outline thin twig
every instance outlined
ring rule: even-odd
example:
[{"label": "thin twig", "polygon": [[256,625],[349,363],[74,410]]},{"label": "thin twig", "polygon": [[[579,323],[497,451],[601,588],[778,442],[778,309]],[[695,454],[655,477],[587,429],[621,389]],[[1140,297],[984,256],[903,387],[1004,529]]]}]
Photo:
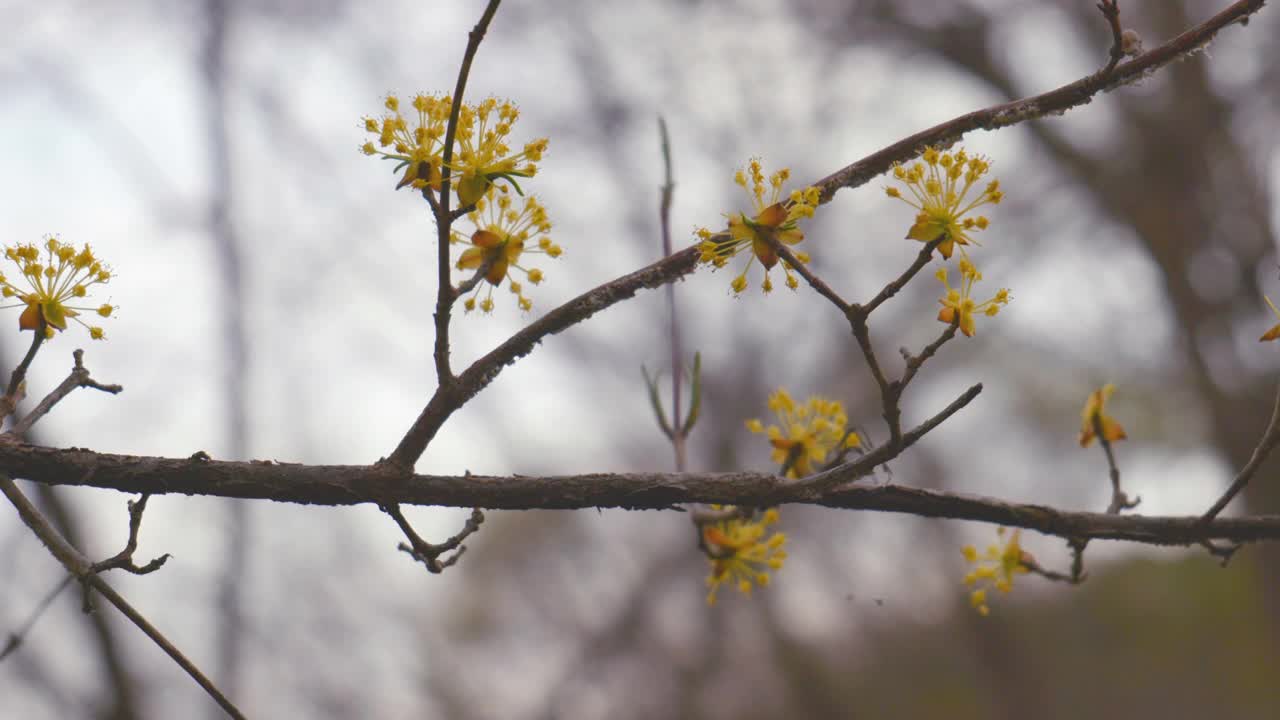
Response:
[{"label": "thin twig", "polygon": [[695,270],[700,253],[695,245],[677,252],[644,268],[620,277],[586,292],[545,314],[517,332],[489,353],[477,360],[457,377],[457,382],[437,390],[385,463],[391,469],[402,473],[411,469],[436,433],[452,413],[490,384],[504,368],[530,352],[547,336],[560,332],[634,295],[642,289],[660,287]]},{"label": "thin twig", "polygon": [[1108,23],[1112,33],[1112,45],[1109,52],[1109,61],[1099,73],[1104,76],[1110,73],[1125,56],[1123,38],[1123,31],[1121,25],[1118,4],[1118,0],[1100,0],[1097,6]]},{"label": "thin twig", "polygon": [[433,351],[439,388],[445,388],[456,381],[451,369],[449,331],[452,306],[457,297],[452,286],[449,238],[454,217],[450,211],[451,170],[450,165],[465,88],[473,60],[501,0],[489,0],[481,17],[469,34],[469,38],[459,70],[452,101],[450,116],[446,128],[442,159],[440,194],[438,202],[434,204],[437,229],[438,251],[437,257],[438,289],[434,319],[436,336]]},{"label": "thin twig", "polygon": [[886,172],[897,162],[904,162],[920,154],[926,146],[949,146],[973,130],[996,130],[1030,120],[1060,115],[1065,111],[1087,104],[1097,95],[1143,78],[1158,69],[1205,46],[1225,27],[1246,21],[1264,5],[1266,0],[1239,0],[1199,25],[1193,27],[1165,43],[1126,62],[1120,63],[1108,74],[1095,73],[1048,92],[965,114],[909,136],[833,173],[814,184],[821,189],[822,202],[827,202],[839,189],[857,187]]},{"label": "thin twig", "polygon": [[904,389],[913,379],[925,362],[936,354],[941,347],[955,337],[959,327],[959,319],[958,315],[948,326],[937,339],[924,347],[918,355],[911,355],[903,350],[906,367],[900,383]]},{"label": "thin twig", "polygon": [[898,401],[900,387],[897,381],[889,381],[881,368],[870,337],[870,333],[865,315],[859,315],[851,320],[853,333],[866,362],[868,368],[880,392],[881,398],[882,413],[891,434],[886,446],[896,449],[902,442],[901,417]]},{"label": "thin twig", "polygon": [[1076,584],[1080,582],[1072,574],[1059,572],[1051,570],[1041,565],[1033,559],[1028,559],[1025,555],[1021,561],[1021,565],[1030,573],[1052,581]]},{"label": "thin twig", "polygon": [[83,366],[83,350],[77,348],[73,353],[73,368],[67,377],[52,391],[29,413],[16,423],[7,434],[18,439],[23,438],[33,425],[46,414],[62,399],[78,388],[86,387],[113,394],[122,393],[123,387],[117,384],[104,384],[93,380],[89,370]]},{"label": "thin twig", "polygon": [[1072,551],[1071,580],[1072,584],[1078,584],[1084,581],[1088,576],[1084,569],[1084,553],[1088,544],[1088,540],[1082,539],[1068,539],[1068,544]]},{"label": "thin twig", "polygon": [[827,284],[803,263],[798,260],[792,251],[775,237],[769,236],[769,241],[775,252],[816,291],[839,309],[842,314],[848,314],[851,305],[846,301]]},{"label": "thin twig", "polygon": [[113,557],[94,563],[91,569],[96,573],[111,569],[122,569],[137,575],[145,575],[160,569],[171,556],[167,553],[155,558],[143,566],[137,566],[132,558],[136,550],[142,518],[149,495],[144,493],[137,501],[129,501],[127,505],[130,518],[128,539],[124,549]]},{"label": "thin twig", "polygon": [[33,340],[26,354],[12,373],[4,395],[0,400],[0,422],[15,412],[17,404],[20,400],[19,394],[21,393],[26,374],[45,338],[45,324],[42,319],[33,332]]},{"label": "thin twig", "polygon": [[1202,516],[1204,522],[1210,522],[1245,488],[1262,464],[1280,441],[1280,388],[1278,388],[1271,417],[1261,439],[1253,451],[1249,460],[1244,467],[1240,470],[1227,490]]},{"label": "thin twig", "polygon": [[[394,519],[409,540],[411,544],[399,544],[398,549],[407,553],[424,564],[431,573],[436,574],[442,573],[444,569],[455,564],[467,548],[461,544],[464,539],[477,531],[484,520],[484,516],[479,508],[473,508],[472,512],[461,531],[443,543],[437,544],[428,543],[419,536],[404,516],[398,504],[393,503],[382,506],[382,510]],[[442,561],[441,556],[456,549],[454,554]]]},{"label": "thin twig", "polygon": [[793,484],[793,488],[797,491],[791,501],[817,501],[830,489],[844,486],[872,473],[874,469],[891,461],[961,409],[966,406],[981,393],[983,385],[975,384],[937,413],[906,433],[900,435],[897,445],[887,443],[875,448],[852,462],[811,475]]},{"label": "thin twig", "polygon": [[1105,454],[1109,468],[1109,475],[1112,488],[1112,497],[1107,509],[1107,514],[1118,514],[1125,510],[1137,507],[1141,501],[1140,496],[1130,500],[1121,487],[1121,478],[1110,439],[1104,434],[1101,413],[1094,413],[1092,417],[1093,430]]},{"label": "thin twig", "polygon": [[910,266],[896,278],[885,286],[873,299],[864,305],[853,306],[848,312],[855,316],[866,317],[876,310],[879,306],[898,293],[931,260],[933,252],[945,239],[945,235],[927,243],[923,246]]},{"label": "thin twig", "polygon": [[23,521],[39,538],[59,562],[77,579],[103,596],[166,653],[218,703],[229,716],[238,720],[243,720],[244,716],[234,704],[184,655],[156,628],[96,573],[90,561],[59,534],[19,489],[13,479],[5,474],[0,474],[0,490],[16,508]]},{"label": "thin twig", "polygon": [[[676,472],[684,472],[687,468],[687,446],[682,409],[683,351],[674,283],[667,283],[666,289],[669,318],[669,343],[672,379],[672,411],[669,436],[672,446]],[[670,229],[670,217],[674,192],[673,166],[670,140],[665,120],[659,115],[658,125],[663,162],[664,182],[660,189],[659,220],[663,258],[670,257],[674,251]]]},{"label": "thin twig", "polygon": [[0,662],[19,648],[24,641],[26,636],[60,593],[70,584],[75,577],[68,574],[38,603],[27,620],[15,630],[9,634],[4,647],[0,651]]}]

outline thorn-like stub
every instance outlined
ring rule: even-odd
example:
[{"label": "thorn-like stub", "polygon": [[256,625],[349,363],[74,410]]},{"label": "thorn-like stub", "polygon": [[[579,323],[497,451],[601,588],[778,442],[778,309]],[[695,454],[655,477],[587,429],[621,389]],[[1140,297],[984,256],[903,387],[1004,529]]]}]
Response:
[{"label": "thorn-like stub", "polygon": [[1124,55],[1132,57],[1142,54],[1144,51],[1143,44],[1140,35],[1134,29],[1125,29],[1121,35],[1121,50]]}]

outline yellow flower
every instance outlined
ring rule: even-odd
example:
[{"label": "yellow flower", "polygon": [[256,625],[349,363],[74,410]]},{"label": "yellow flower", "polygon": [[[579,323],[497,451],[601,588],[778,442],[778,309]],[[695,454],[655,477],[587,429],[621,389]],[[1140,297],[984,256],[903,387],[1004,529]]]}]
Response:
[{"label": "yellow flower", "polygon": [[963,149],[941,153],[934,148],[925,148],[922,159],[907,167],[895,165],[891,173],[907,190],[912,197],[905,196],[897,187],[886,187],[886,195],[900,199],[918,211],[915,221],[905,237],[927,243],[942,238],[938,248],[944,258],[950,258],[956,245],[976,244],[970,233],[988,228],[989,220],[984,216],[964,217],[984,204],[997,204],[1004,198],[998,180],[993,180],[982,190],[970,197],[971,190],[990,169],[990,160],[980,156],[970,156]]},{"label": "yellow flower", "polygon": [[434,96],[417,94],[411,103],[415,116],[412,126],[400,112],[400,99],[395,95],[388,95],[384,103],[387,112],[379,119],[367,117],[362,121],[365,131],[376,138],[377,146],[370,140],[360,147],[365,155],[379,155],[383,158],[398,160],[404,171],[396,189],[407,185],[417,189],[428,187],[440,190],[443,146],[446,127],[452,104],[451,96]]},{"label": "yellow flower", "polygon": [[[777,509],[768,509],[757,519],[735,518],[706,525],[702,528],[702,537],[711,565],[711,572],[706,581],[710,588],[707,598],[708,605],[714,605],[719,587],[727,583],[749,595],[754,585],[765,586],[770,582],[770,572],[781,568],[787,555],[783,547],[786,541],[786,535],[779,532],[769,533],[767,528],[778,521]],[[732,509],[713,506],[717,510]]]},{"label": "yellow flower", "polygon": [[[1260,338],[1260,342],[1267,341],[1273,341],[1280,337],[1280,323],[1271,328]],[[1268,297],[1264,295],[1264,298],[1272,310],[1276,315],[1279,320],[1280,318],[1280,312]]]},{"label": "yellow flower", "polygon": [[997,315],[1001,306],[1010,302],[1010,291],[1006,288],[999,289],[993,297],[981,303],[976,303],[971,297],[972,285],[978,280],[982,280],[982,275],[971,262],[962,257],[959,262],[962,281],[959,290],[950,287],[948,279],[948,272],[944,267],[938,270],[934,276],[945,285],[946,295],[938,301],[943,306],[936,317],[939,321],[949,324],[958,321],[959,329],[967,336],[972,337],[976,331],[975,314],[980,313],[989,316]]},{"label": "yellow flower", "polygon": [[[504,179],[521,192],[514,178],[533,176],[549,141],[545,137],[526,144],[520,152],[513,153],[507,143],[507,136],[519,114],[512,102],[489,98],[475,105],[462,104],[450,167],[455,174],[452,186],[462,206],[468,206],[483,198],[496,179]],[[384,103],[387,112],[380,118],[366,117],[363,122],[364,130],[377,139],[367,141],[359,148],[363,154],[401,161],[396,169],[405,168],[396,189],[407,186],[440,190],[442,181],[444,140],[449,116],[452,110],[452,99],[450,95],[437,96],[417,94],[411,104],[416,114],[412,123],[402,115],[400,98],[389,94]]]},{"label": "yellow flower", "polygon": [[[747,191],[752,203],[752,213],[728,213],[728,239],[713,239],[714,234],[706,228],[699,229],[701,261],[720,268],[740,252],[750,249],[752,255],[744,269],[730,284],[735,294],[743,292],[747,284],[746,274],[757,258],[765,269],[765,278],[761,287],[767,294],[773,287],[769,272],[780,260],[774,248],[774,241],[793,246],[804,240],[804,234],[798,227],[798,220],[812,216],[819,201],[820,191],[815,187],[792,191],[786,202],[782,202],[782,187],[789,177],[789,169],[783,168],[768,177],[769,191],[766,198],[765,176],[759,158],[752,158],[746,170],[737,170],[734,182]],[[799,283],[785,260],[782,264],[788,287],[795,289]],[[806,264],[809,258],[806,252],[795,252],[796,260]]]},{"label": "yellow flower", "polygon": [[964,584],[973,588],[969,597],[971,606],[985,617],[990,611],[987,601],[987,590],[993,587],[1000,593],[1008,593],[1012,588],[1015,576],[1029,572],[1028,567],[1035,560],[1020,547],[1020,530],[1015,530],[1006,537],[1006,528],[1000,526],[997,530],[998,542],[987,547],[985,553],[981,557],[973,546],[965,546],[961,551],[967,563],[978,565],[964,577]]},{"label": "yellow flower", "polygon": [[0,295],[7,299],[17,299],[17,303],[0,307],[25,307],[19,318],[19,330],[41,330],[48,338],[67,328],[67,320],[72,319],[86,328],[93,340],[105,339],[103,328],[85,323],[79,316],[82,312],[92,313],[104,318],[109,317],[115,312],[116,306],[104,303],[96,307],[69,305],[68,301],[87,297],[89,288],[109,282],[112,277],[111,269],[99,261],[87,243],[80,250],[53,237],[46,237],[43,254],[37,246],[29,243],[5,247],[5,258],[17,265],[24,284],[23,288],[10,283],[6,276],[0,272]]},{"label": "yellow flower", "polygon": [[1082,422],[1079,442],[1081,447],[1088,447],[1096,437],[1095,426],[1095,418],[1099,419],[1101,424],[1103,437],[1108,441],[1118,441],[1127,437],[1123,427],[1116,421],[1105,413],[1105,405],[1116,388],[1111,384],[1106,384],[1101,388],[1091,393],[1082,412]]},{"label": "yellow flower", "polygon": [[847,417],[840,402],[817,396],[810,396],[803,405],[797,405],[785,389],[780,388],[769,396],[768,408],[774,412],[780,424],[765,427],[759,419],[748,420],[747,427],[751,432],[765,434],[773,448],[772,461],[786,468],[786,477],[797,478],[812,474],[815,465],[823,463],[833,451],[845,447],[858,447],[861,441],[856,433],[846,431]]},{"label": "yellow flower", "polygon": [[466,216],[475,229],[469,236],[455,229],[451,232],[451,242],[467,245],[455,264],[459,269],[477,270],[489,263],[482,283],[478,284],[470,297],[464,301],[465,311],[475,310],[482,284],[487,288],[487,295],[478,305],[486,314],[493,309],[492,290],[507,279],[509,290],[516,295],[519,308],[528,311],[532,301],[524,295],[522,284],[512,276],[514,270],[521,272],[529,283],[537,285],[545,278],[541,269],[521,267],[520,260],[525,254],[544,254],[554,259],[562,254],[561,246],[553,243],[548,234],[552,227],[544,208],[534,196],[526,198],[521,209],[517,210],[505,187],[491,187],[486,197],[476,201],[476,209]]},{"label": "yellow flower", "polygon": [[504,179],[523,195],[514,177],[533,177],[537,170],[536,162],[540,161],[548,145],[548,139],[543,138],[527,143],[519,153],[513,153],[507,142],[507,136],[519,115],[518,108],[509,101],[488,98],[476,105],[464,105],[460,112],[457,134],[458,149],[449,167],[457,174],[455,186],[459,200],[464,207],[483,198],[495,179]]}]

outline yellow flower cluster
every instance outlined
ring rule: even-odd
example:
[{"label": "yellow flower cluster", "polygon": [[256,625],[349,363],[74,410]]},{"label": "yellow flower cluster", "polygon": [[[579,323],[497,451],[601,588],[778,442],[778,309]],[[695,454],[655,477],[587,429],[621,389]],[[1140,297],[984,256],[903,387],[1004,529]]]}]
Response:
[{"label": "yellow flower cluster", "polygon": [[[442,189],[445,170],[450,174],[451,189],[474,228],[469,234],[450,227],[450,243],[466,246],[456,262],[457,269],[484,271],[483,280],[462,303],[467,312],[477,309],[489,314],[493,309],[492,291],[506,280],[521,309],[528,311],[533,303],[524,293],[523,282],[538,285],[544,277],[540,269],[523,267],[519,262],[524,254],[540,253],[555,258],[563,252],[547,235],[551,228],[545,207],[534,197],[526,198],[521,209],[514,206],[509,190],[524,196],[516,178],[533,178],[549,142],[546,138],[534,140],[515,152],[508,142],[520,112],[512,102],[490,98],[475,104],[460,105],[450,161],[445,165],[444,155],[449,119],[454,107],[452,96],[417,94],[409,104],[411,111],[402,112],[401,99],[389,94],[383,103],[386,111],[380,118],[366,117],[363,122],[365,131],[374,137],[360,147],[364,154],[398,161],[397,170],[404,169],[396,189],[407,185],[429,195]],[[517,270],[523,278],[512,276]]]},{"label": "yellow flower cluster", "polygon": [[779,424],[766,427],[759,419],[748,420],[746,425],[751,432],[765,434],[773,448],[772,460],[784,469],[787,477],[797,478],[809,475],[836,450],[861,445],[857,433],[846,430],[847,417],[841,403],[816,395],[810,396],[804,404],[797,404],[784,389],[779,388],[768,397],[768,408],[776,414]]},{"label": "yellow flower cluster", "polygon": [[[451,243],[466,245],[456,264],[459,269],[474,270],[485,268],[486,296],[477,303],[482,312],[488,313],[493,311],[492,290],[507,279],[509,290],[516,296],[519,307],[527,312],[532,306],[531,300],[523,294],[523,284],[511,275],[518,270],[530,284],[537,285],[545,278],[540,269],[520,266],[521,257],[526,254],[544,254],[551,258],[559,257],[563,250],[548,235],[552,227],[544,208],[534,196],[526,197],[521,208],[517,210],[505,187],[494,187],[487,195],[476,202],[476,209],[466,216],[475,229],[469,236],[455,229],[451,234]],[[476,309],[480,284],[464,302],[464,309],[469,312]]]},{"label": "yellow flower cluster", "polygon": [[[777,523],[779,517],[776,509],[768,509],[756,519],[734,518],[704,525],[701,534],[712,568],[706,582],[710,588],[707,598],[708,605],[715,605],[717,592],[721,585],[728,583],[748,595],[755,585],[763,587],[770,583],[770,572],[781,568],[787,556],[785,549],[786,535],[780,532],[770,532],[768,528]],[[718,510],[734,508],[713,507]]]},{"label": "yellow flower cluster", "polygon": [[[713,233],[708,228],[700,228],[697,232],[701,254],[700,261],[721,268],[732,258],[749,248],[751,256],[741,272],[730,284],[736,295],[747,287],[747,273],[753,263],[758,259],[765,270],[765,277],[761,287],[766,294],[773,289],[770,271],[781,260],[775,248],[778,243],[793,246],[804,240],[804,233],[797,227],[800,219],[812,217],[819,200],[819,190],[814,187],[791,191],[786,202],[781,201],[784,186],[790,175],[789,169],[784,168],[769,175],[767,185],[759,158],[752,158],[745,169],[735,172],[735,183],[745,190],[751,199],[752,213],[731,213],[726,215],[728,222],[727,237]],[[787,287],[794,289],[799,285],[788,262],[782,261]],[[808,263],[808,253],[799,251],[794,254],[799,263]]]},{"label": "yellow flower cluster", "polygon": [[1022,549],[1020,543],[1020,529],[1007,534],[1006,528],[1000,526],[997,530],[998,542],[988,546],[981,556],[973,546],[964,546],[962,553],[966,561],[977,566],[964,577],[964,584],[973,588],[969,597],[971,606],[984,616],[989,615],[988,590],[993,587],[1000,593],[1007,593],[1011,590],[1016,575],[1029,573],[1028,566],[1032,561],[1031,556]]},{"label": "yellow flower cluster", "polygon": [[[488,98],[477,104],[465,104],[461,107],[449,169],[451,173],[453,189],[463,207],[472,205],[484,197],[495,181],[502,179],[520,191],[515,178],[533,177],[549,141],[544,137],[524,145],[517,153],[508,144],[508,136],[519,114],[517,107],[509,101]],[[419,94],[412,98],[410,120],[401,112],[401,101],[397,95],[388,95],[384,103],[385,111],[381,118],[366,117],[363,121],[364,130],[376,139],[364,142],[360,149],[365,154],[399,161],[404,170],[397,187],[429,188],[436,191],[441,189],[445,135],[453,101],[450,95],[438,96]]]},{"label": "yellow flower cluster", "polygon": [[975,315],[979,313],[989,316],[997,315],[1001,306],[1007,304],[1010,298],[1009,289],[1000,288],[993,297],[978,304],[971,296],[972,287],[975,282],[982,279],[982,275],[967,258],[961,257],[958,264],[961,276],[961,284],[958,290],[949,285],[947,268],[941,268],[934,274],[944,285],[947,294],[939,301],[942,306],[938,314],[938,320],[948,324],[957,323],[960,330],[967,336],[973,336],[976,330]]},{"label": "yellow flower cluster", "polygon": [[923,152],[922,162],[915,162],[909,167],[895,165],[891,173],[907,190],[911,198],[906,197],[897,187],[886,187],[887,196],[900,199],[918,210],[915,222],[907,232],[906,238],[928,243],[943,238],[938,248],[944,258],[950,259],[955,246],[959,245],[963,256],[965,245],[975,244],[970,233],[988,228],[990,222],[985,216],[965,217],[972,211],[985,204],[997,204],[1004,198],[998,180],[992,180],[985,189],[970,197],[970,192],[990,168],[990,161],[980,156],[971,156],[962,148],[953,154],[930,147]]},{"label": "yellow flower cluster", "polygon": [[66,330],[69,318],[84,326],[93,340],[105,339],[102,327],[86,324],[79,316],[83,312],[107,318],[115,312],[116,306],[105,303],[95,307],[68,304],[86,297],[91,287],[108,283],[112,277],[111,270],[97,258],[87,243],[80,250],[54,237],[47,237],[41,249],[30,243],[4,247],[5,258],[17,266],[23,286],[13,285],[7,276],[0,272],[0,294],[6,299],[16,299],[17,303],[0,307],[24,307],[19,319],[19,330],[31,330],[45,333],[45,337],[52,338],[56,331]]},{"label": "yellow flower cluster", "polygon": [[988,301],[977,303],[970,298],[973,284],[983,278],[965,251],[965,246],[978,244],[972,234],[987,229],[990,223],[986,216],[971,214],[981,206],[999,204],[1004,196],[998,180],[992,180],[979,190],[980,180],[990,171],[990,160],[981,156],[972,156],[962,149],[951,152],[941,152],[929,146],[922,154],[921,160],[906,166],[896,164],[891,174],[906,190],[891,185],[884,189],[889,197],[900,199],[917,210],[914,223],[907,231],[906,238],[926,243],[938,241],[937,247],[944,260],[950,259],[955,249],[960,248],[959,269],[962,286],[957,290],[950,287],[946,268],[937,271],[936,276],[946,288],[937,320],[949,324],[958,321],[961,330],[967,337],[975,334],[974,314],[978,311],[993,317],[1010,298],[1009,289],[1001,289]]}]

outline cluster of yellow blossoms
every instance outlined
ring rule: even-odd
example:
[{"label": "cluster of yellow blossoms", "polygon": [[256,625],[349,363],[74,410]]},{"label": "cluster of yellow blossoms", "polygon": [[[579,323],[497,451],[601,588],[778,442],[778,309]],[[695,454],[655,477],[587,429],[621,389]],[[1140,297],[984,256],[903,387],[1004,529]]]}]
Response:
[{"label": "cluster of yellow blossoms", "polygon": [[[791,191],[786,202],[781,201],[784,186],[790,175],[789,169],[784,168],[768,176],[767,191],[764,171],[758,158],[751,158],[746,170],[739,169],[735,174],[735,183],[747,191],[752,203],[752,213],[731,213],[726,215],[728,222],[727,230],[717,234],[706,228],[697,229],[701,254],[700,261],[719,268],[727,264],[729,260],[743,251],[750,250],[751,255],[742,272],[730,283],[734,293],[741,293],[747,286],[747,272],[758,258],[765,271],[765,277],[761,287],[768,294],[773,288],[770,272],[780,259],[777,249],[779,245],[793,246],[804,240],[804,234],[798,227],[798,221],[812,216],[819,201],[819,190],[814,187]],[[790,263],[784,260],[782,264],[786,285],[793,290],[799,285]],[[807,263],[810,257],[803,250],[794,253],[798,263]]]},{"label": "cluster of yellow blossoms", "polygon": [[[503,179],[520,191],[515,178],[532,178],[549,142],[545,137],[523,145],[522,152],[514,153],[507,143],[511,128],[520,113],[512,102],[488,98],[477,104],[465,104],[461,107],[449,167],[454,191],[463,207],[470,206],[483,197],[496,180]],[[447,125],[453,103],[450,95],[437,96],[417,94],[411,102],[413,123],[405,119],[398,96],[389,94],[383,103],[386,111],[381,118],[365,117],[363,127],[377,141],[366,141],[360,150],[365,154],[399,161],[404,170],[398,187],[441,189],[444,149]]]},{"label": "cluster of yellow blossoms", "polygon": [[[772,458],[787,478],[799,478],[810,474],[836,451],[860,446],[860,436],[847,429],[848,419],[841,403],[819,396],[810,396],[804,404],[797,404],[784,388],[770,394],[768,406],[778,419],[778,424],[764,425],[758,418],[746,422],[749,431],[767,436],[772,449]],[[710,589],[708,604],[714,604],[717,588],[729,582],[744,593],[750,593],[754,585],[763,586],[769,584],[769,572],[780,569],[786,556],[783,546],[786,536],[779,532],[769,533],[768,528],[778,522],[777,509],[769,509],[755,517],[737,517],[705,525],[701,531],[702,543],[711,564],[711,572],[707,580]]]},{"label": "cluster of yellow blossoms", "polygon": [[934,275],[944,286],[947,292],[939,302],[943,305],[938,314],[938,320],[948,324],[957,323],[960,330],[967,336],[973,336],[976,330],[975,314],[983,314],[989,316],[997,315],[1001,306],[1009,303],[1009,290],[1004,288],[998,290],[993,297],[978,304],[971,296],[972,287],[975,282],[982,279],[982,275],[966,257],[961,257],[958,262],[961,279],[960,289],[951,288],[948,279],[948,270],[943,266]]},{"label": "cluster of yellow blossoms", "polygon": [[971,606],[984,616],[989,614],[990,609],[987,603],[989,589],[993,587],[1002,594],[1011,591],[1015,576],[1029,572],[1028,567],[1032,560],[1029,554],[1022,550],[1020,543],[1020,529],[1009,533],[1001,526],[997,531],[998,542],[988,546],[981,556],[972,545],[963,547],[962,552],[966,562],[978,565],[964,577],[964,583],[973,588],[969,598]]},{"label": "cluster of yellow blossoms", "polygon": [[823,463],[835,450],[860,446],[858,433],[847,430],[847,417],[841,403],[821,396],[810,396],[804,404],[797,404],[785,389],[780,388],[769,395],[767,406],[777,417],[779,424],[766,426],[758,419],[747,420],[746,426],[751,432],[766,435],[772,448],[772,460],[782,468],[786,477],[797,478],[806,476],[814,472],[814,466]]},{"label": "cluster of yellow blossoms", "polygon": [[[544,254],[552,258],[559,257],[563,250],[547,236],[551,228],[545,209],[534,196],[525,198],[521,209],[517,210],[506,188],[499,188],[488,197],[476,201],[476,209],[466,217],[476,229],[468,236],[453,229],[450,243],[467,245],[455,264],[460,269],[478,270],[485,268],[484,280],[487,284],[487,293],[477,306],[486,314],[493,309],[492,290],[507,279],[510,292],[516,295],[519,307],[527,312],[531,307],[531,300],[524,295],[522,283],[511,276],[514,271],[520,271],[529,283],[537,285],[544,279],[541,269],[521,267],[520,260],[523,254]],[[464,302],[464,309],[469,312],[476,308],[480,288],[479,284]],[[536,237],[536,247],[525,247]]]},{"label": "cluster of yellow blossoms", "polygon": [[[450,173],[451,189],[462,208],[472,208],[468,218],[475,227],[469,237],[451,229],[449,242],[467,246],[456,263],[459,269],[483,270],[488,293],[478,301],[479,287],[464,302],[465,310],[493,311],[492,289],[506,281],[520,308],[528,312],[533,302],[524,294],[522,280],[512,276],[513,271],[523,272],[523,280],[535,285],[544,278],[541,270],[524,268],[518,263],[523,253],[541,252],[555,259],[563,251],[546,236],[551,227],[545,208],[533,197],[526,198],[523,209],[514,209],[508,190],[524,195],[516,179],[534,177],[549,142],[546,138],[532,140],[516,153],[508,143],[512,127],[520,113],[512,102],[492,98],[460,106],[452,151],[447,166],[444,158],[448,121],[453,108],[452,96],[417,94],[409,104],[412,110],[406,119],[399,96],[388,95],[384,103],[386,112],[379,118],[365,117],[363,129],[373,137],[360,147],[364,154],[398,161],[397,171],[403,168],[397,188],[408,186],[424,193],[441,192],[445,167]],[[525,246],[534,236],[538,236],[536,249]]]},{"label": "cluster of yellow blossoms", "polygon": [[931,147],[925,150],[920,160],[908,166],[895,165],[891,175],[906,188],[906,195],[896,186],[885,187],[888,197],[900,199],[917,210],[914,223],[907,231],[906,238],[926,243],[938,241],[937,247],[944,260],[950,259],[956,247],[960,249],[959,270],[962,279],[959,290],[950,288],[947,269],[940,269],[936,275],[946,288],[937,320],[948,324],[956,323],[967,337],[976,332],[975,312],[994,317],[1010,298],[1008,289],[1001,289],[990,299],[979,303],[971,298],[972,286],[983,277],[969,258],[964,246],[978,245],[972,234],[989,228],[989,219],[983,215],[971,216],[973,211],[987,204],[998,204],[1004,198],[998,180],[992,180],[979,191],[980,180],[990,171],[990,161],[983,157],[969,155],[963,148],[953,152],[941,152]]},{"label": "cluster of yellow blossoms", "polygon": [[43,332],[48,339],[67,328],[69,318],[85,327],[93,340],[105,339],[104,328],[86,323],[79,318],[82,312],[109,318],[115,312],[116,306],[104,303],[94,308],[69,304],[85,297],[93,286],[107,284],[112,278],[112,271],[97,258],[88,244],[79,249],[54,237],[46,237],[42,250],[34,244],[27,243],[4,247],[5,258],[17,266],[23,285],[14,285],[5,274],[0,273],[0,294],[6,299],[16,299],[17,303],[0,307],[24,307],[19,319],[19,329]]},{"label": "cluster of yellow blossoms", "polygon": [[[786,536],[780,532],[770,532],[768,528],[778,522],[777,509],[768,509],[754,519],[736,517],[704,525],[700,534],[713,568],[706,581],[710,589],[707,598],[708,605],[714,605],[719,587],[727,582],[745,594],[750,593],[754,585],[765,586],[770,582],[769,572],[781,569],[787,555],[784,547]],[[734,509],[712,506],[717,511]]]}]

